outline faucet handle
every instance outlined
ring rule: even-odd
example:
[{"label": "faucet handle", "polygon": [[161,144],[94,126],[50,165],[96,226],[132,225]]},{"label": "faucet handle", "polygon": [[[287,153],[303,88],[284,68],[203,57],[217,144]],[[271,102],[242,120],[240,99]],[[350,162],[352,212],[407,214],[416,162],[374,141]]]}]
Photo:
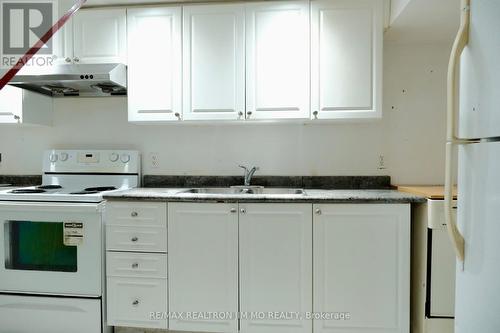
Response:
[{"label": "faucet handle", "polygon": [[245,166],[243,165],[239,165],[237,166],[245,170],[245,172],[248,172],[249,169]]}]

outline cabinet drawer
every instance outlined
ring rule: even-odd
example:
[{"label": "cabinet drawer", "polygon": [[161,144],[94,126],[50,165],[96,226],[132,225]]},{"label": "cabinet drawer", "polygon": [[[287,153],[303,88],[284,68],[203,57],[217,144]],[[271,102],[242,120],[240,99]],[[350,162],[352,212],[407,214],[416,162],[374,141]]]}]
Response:
[{"label": "cabinet drawer", "polygon": [[106,250],[130,251],[151,252],[166,252],[167,248],[167,228],[141,227],[132,227],[108,225],[106,228]]},{"label": "cabinet drawer", "polygon": [[166,278],[167,278],[167,258],[166,254],[150,253],[113,252],[107,252],[107,276],[128,277]]},{"label": "cabinet drawer", "polygon": [[167,204],[162,202],[161,203],[153,202],[155,203],[147,202],[107,202],[106,207],[106,225],[133,226],[156,227],[166,228],[167,214]]},{"label": "cabinet drawer", "polygon": [[[445,211],[444,204],[444,200],[430,200],[429,198],[427,207],[428,211],[428,227],[432,229],[446,229]],[[453,200],[452,204],[454,209],[453,210],[453,215],[456,220],[457,206],[457,201]]]},{"label": "cabinet drawer", "polygon": [[114,326],[140,327],[149,328],[157,328],[168,329],[166,315],[151,319],[150,312],[163,314],[167,312],[167,279],[161,279],[133,278],[107,277],[107,310],[108,324]]}]

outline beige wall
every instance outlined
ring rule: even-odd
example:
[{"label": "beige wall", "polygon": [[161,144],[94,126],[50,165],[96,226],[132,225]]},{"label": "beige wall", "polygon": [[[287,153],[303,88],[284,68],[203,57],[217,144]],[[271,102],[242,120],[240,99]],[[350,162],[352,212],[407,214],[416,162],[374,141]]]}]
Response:
[{"label": "beige wall", "polygon": [[[40,174],[42,151],[49,148],[131,148],[141,150],[144,156],[144,174],[162,174],[231,175],[240,173],[237,163],[243,163],[261,166],[260,175],[366,175],[387,174],[393,177],[393,182],[429,184],[442,182],[444,165],[443,153],[445,130],[445,86],[446,66],[449,52],[448,47],[440,45],[386,45],[384,60],[384,102],[383,119],[375,121],[316,125],[287,124],[239,125],[132,125],[127,122],[126,98],[76,99],[56,99],[53,127],[32,127],[0,126],[0,151],[2,155],[0,174]],[[150,168],[148,157],[151,152],[159,153],[160,165],[157,169]],[[387,170],[378,170],[380,154],[384,156]]]}]

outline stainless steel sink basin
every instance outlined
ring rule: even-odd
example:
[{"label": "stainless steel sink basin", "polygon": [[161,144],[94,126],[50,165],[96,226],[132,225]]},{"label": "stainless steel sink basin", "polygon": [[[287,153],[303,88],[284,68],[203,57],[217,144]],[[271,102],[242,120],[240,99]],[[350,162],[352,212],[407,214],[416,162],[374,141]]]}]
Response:
[{"label": "stainless steel sink basin", "polygon": [[262,194],[271,195],[306,195],[306,193],[303,189],[281,188],[267,188],[255,186],[251,187],[244,187],[234,186],[236,187],[222,188],[193,188],[181,191],[179,193],[209,194],[225,194],[232,195],[230,194],[241,195],[239,194],[256,195]]}]

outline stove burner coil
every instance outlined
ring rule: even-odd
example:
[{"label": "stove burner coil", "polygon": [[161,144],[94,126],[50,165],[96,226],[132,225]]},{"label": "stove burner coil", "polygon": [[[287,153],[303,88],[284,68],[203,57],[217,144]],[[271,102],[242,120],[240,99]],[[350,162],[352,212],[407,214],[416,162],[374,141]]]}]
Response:
[{"label": "stove burner coil", "polygon": [[42,193],[47,192],[43,189],[16,189],[11,191],[8,193],[19,194],[31,194]]}]

